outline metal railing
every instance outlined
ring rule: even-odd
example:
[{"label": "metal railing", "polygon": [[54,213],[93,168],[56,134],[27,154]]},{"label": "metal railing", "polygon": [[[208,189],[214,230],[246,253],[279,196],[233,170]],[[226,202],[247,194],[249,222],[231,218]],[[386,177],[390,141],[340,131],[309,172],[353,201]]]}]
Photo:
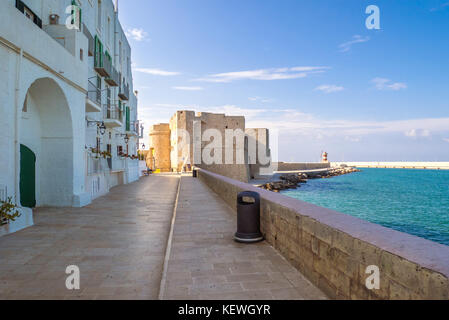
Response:
[{"label": "metal railing", "polygon": [[119,80],[119,74],[117,70],[112,66],[111,67],[111,71],[108,77],[105,78],[105,82],[106,82],[110,85],[114,87],[120,86],[119,85],[120,81]]},{"label": "metal railing", "polygon": [[97,104],[101,105],[101,89],[99,88],[93,83],[89,80],[88,83],[88,90],[87,95],[88,99],[92,101],[97,103]]},{"label": "metal railing", "polygon": [[109,59],[104,52],[99,51],[95,53],[95,58],[94,67],[97,72],[101,75],[105,77],[110,77],[112,73],[112,63]]},{"label": "metal railing", "polygon": [[121,122],[122,122],[123,119],[122,112],[119,108],[115,106],[111,106],[105,105],[105,106],[103,109],[103,115],[104,119],[111,120],[117,120]]},{"label": "metal railing", "polygon": [[119,87],[119,91],[118,96],[123,100],[129,100],[129,85],[125,83],[124,78],[122,79],[120,73]]},{"label": "metal railing", "polygon": [[139,135],[139,131],[140,125],[138,120],[136,121],[131,121],[130,123],[129,130],[126,130],[133,133],[135,133],[138,137]]}]

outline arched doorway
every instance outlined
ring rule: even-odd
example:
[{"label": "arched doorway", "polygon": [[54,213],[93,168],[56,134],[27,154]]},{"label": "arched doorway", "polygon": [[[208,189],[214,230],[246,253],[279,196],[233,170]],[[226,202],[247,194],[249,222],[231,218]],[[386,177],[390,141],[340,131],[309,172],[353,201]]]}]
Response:
[{"label": "arched doorway", "polygon": [[[32,152],[35,157],[35,178],[34,185],[36,206],[71,206],[73,199],[73,137],[71,113],[66,97],[60,86],[51,78],[39,78],[29,87],[23,104],[20,128],[20,144],[26,147],[23,154],[28,155],[28,160],[21,166],[20,185],[28,184],[27,190],[32,190],[32,179],[28,176],[32,175],[30,157]],[[23,174],[24,170],[27,174]]]}]

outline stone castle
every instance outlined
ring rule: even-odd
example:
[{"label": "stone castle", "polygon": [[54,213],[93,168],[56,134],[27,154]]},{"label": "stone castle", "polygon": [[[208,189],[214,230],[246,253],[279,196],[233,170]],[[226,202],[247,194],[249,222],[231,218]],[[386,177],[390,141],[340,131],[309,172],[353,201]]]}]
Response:
[{"label": "stone castle", "polygon": [[[150,130],[150,150],[147,154],[146,161],[149,168],[162,172],[181,172],[190,171],[196,166],[241,181],[246,182],[258,176],[261,167],[271,167],[268,129],[260,128],[246,128],[244,116],[228,116],[221,114],[182,110],[175,113],[168,123],[164,123],[153,125]],[[202,160],[202,155],[210,153],[214,159],[222,159],[209,164]],[[221,136],[222,141],[216,141],[208,135],[210,131]],[[216,148],[210,148],[211,144],[215,144]]]}]

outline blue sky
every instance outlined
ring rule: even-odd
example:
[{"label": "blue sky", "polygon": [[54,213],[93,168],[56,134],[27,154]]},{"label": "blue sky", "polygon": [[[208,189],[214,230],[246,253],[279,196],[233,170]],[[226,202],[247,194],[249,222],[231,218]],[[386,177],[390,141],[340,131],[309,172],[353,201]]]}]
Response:
[{"label": "blue sky", "polygon": [[[330,160],[417,161],[449,161],[449,0],[281,0],[122,0],[119,5],[121,22],[128,33],[133,52],[133,69],[135,89],[139,90],[139,112],[147,130],[151,124],[167,121],[177,109],[217,112],[246,116],[248,127],[269,127],[274,135],[272,141],[278,141],[279,160],[288,161],[318,161],[321,150],[328,150]],[[364,12],[368,5],[377,5],[380,10],[380,30],[368,30],[364,24],[368,15]]]}]

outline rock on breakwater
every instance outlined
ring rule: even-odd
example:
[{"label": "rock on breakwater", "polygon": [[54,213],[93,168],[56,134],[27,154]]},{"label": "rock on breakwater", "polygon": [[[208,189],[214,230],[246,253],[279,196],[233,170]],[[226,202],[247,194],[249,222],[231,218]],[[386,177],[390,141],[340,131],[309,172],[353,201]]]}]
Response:
[{"label": "rock on breakwater", "polygon": [[292,173],[284,174],[279,177],[280,181],[269,182],[259,186],[261,188],[269,191],[278,192],[289,189],[296,189],[300,187],[301,183],[306,183],[308,179],[320,179],[329,178],[342,175],[356,172],[360,172],[360,170],[356,168],[352,167],[341,167],[337,168],[331,168],[327,170],[313,171],[305,173]]}]

